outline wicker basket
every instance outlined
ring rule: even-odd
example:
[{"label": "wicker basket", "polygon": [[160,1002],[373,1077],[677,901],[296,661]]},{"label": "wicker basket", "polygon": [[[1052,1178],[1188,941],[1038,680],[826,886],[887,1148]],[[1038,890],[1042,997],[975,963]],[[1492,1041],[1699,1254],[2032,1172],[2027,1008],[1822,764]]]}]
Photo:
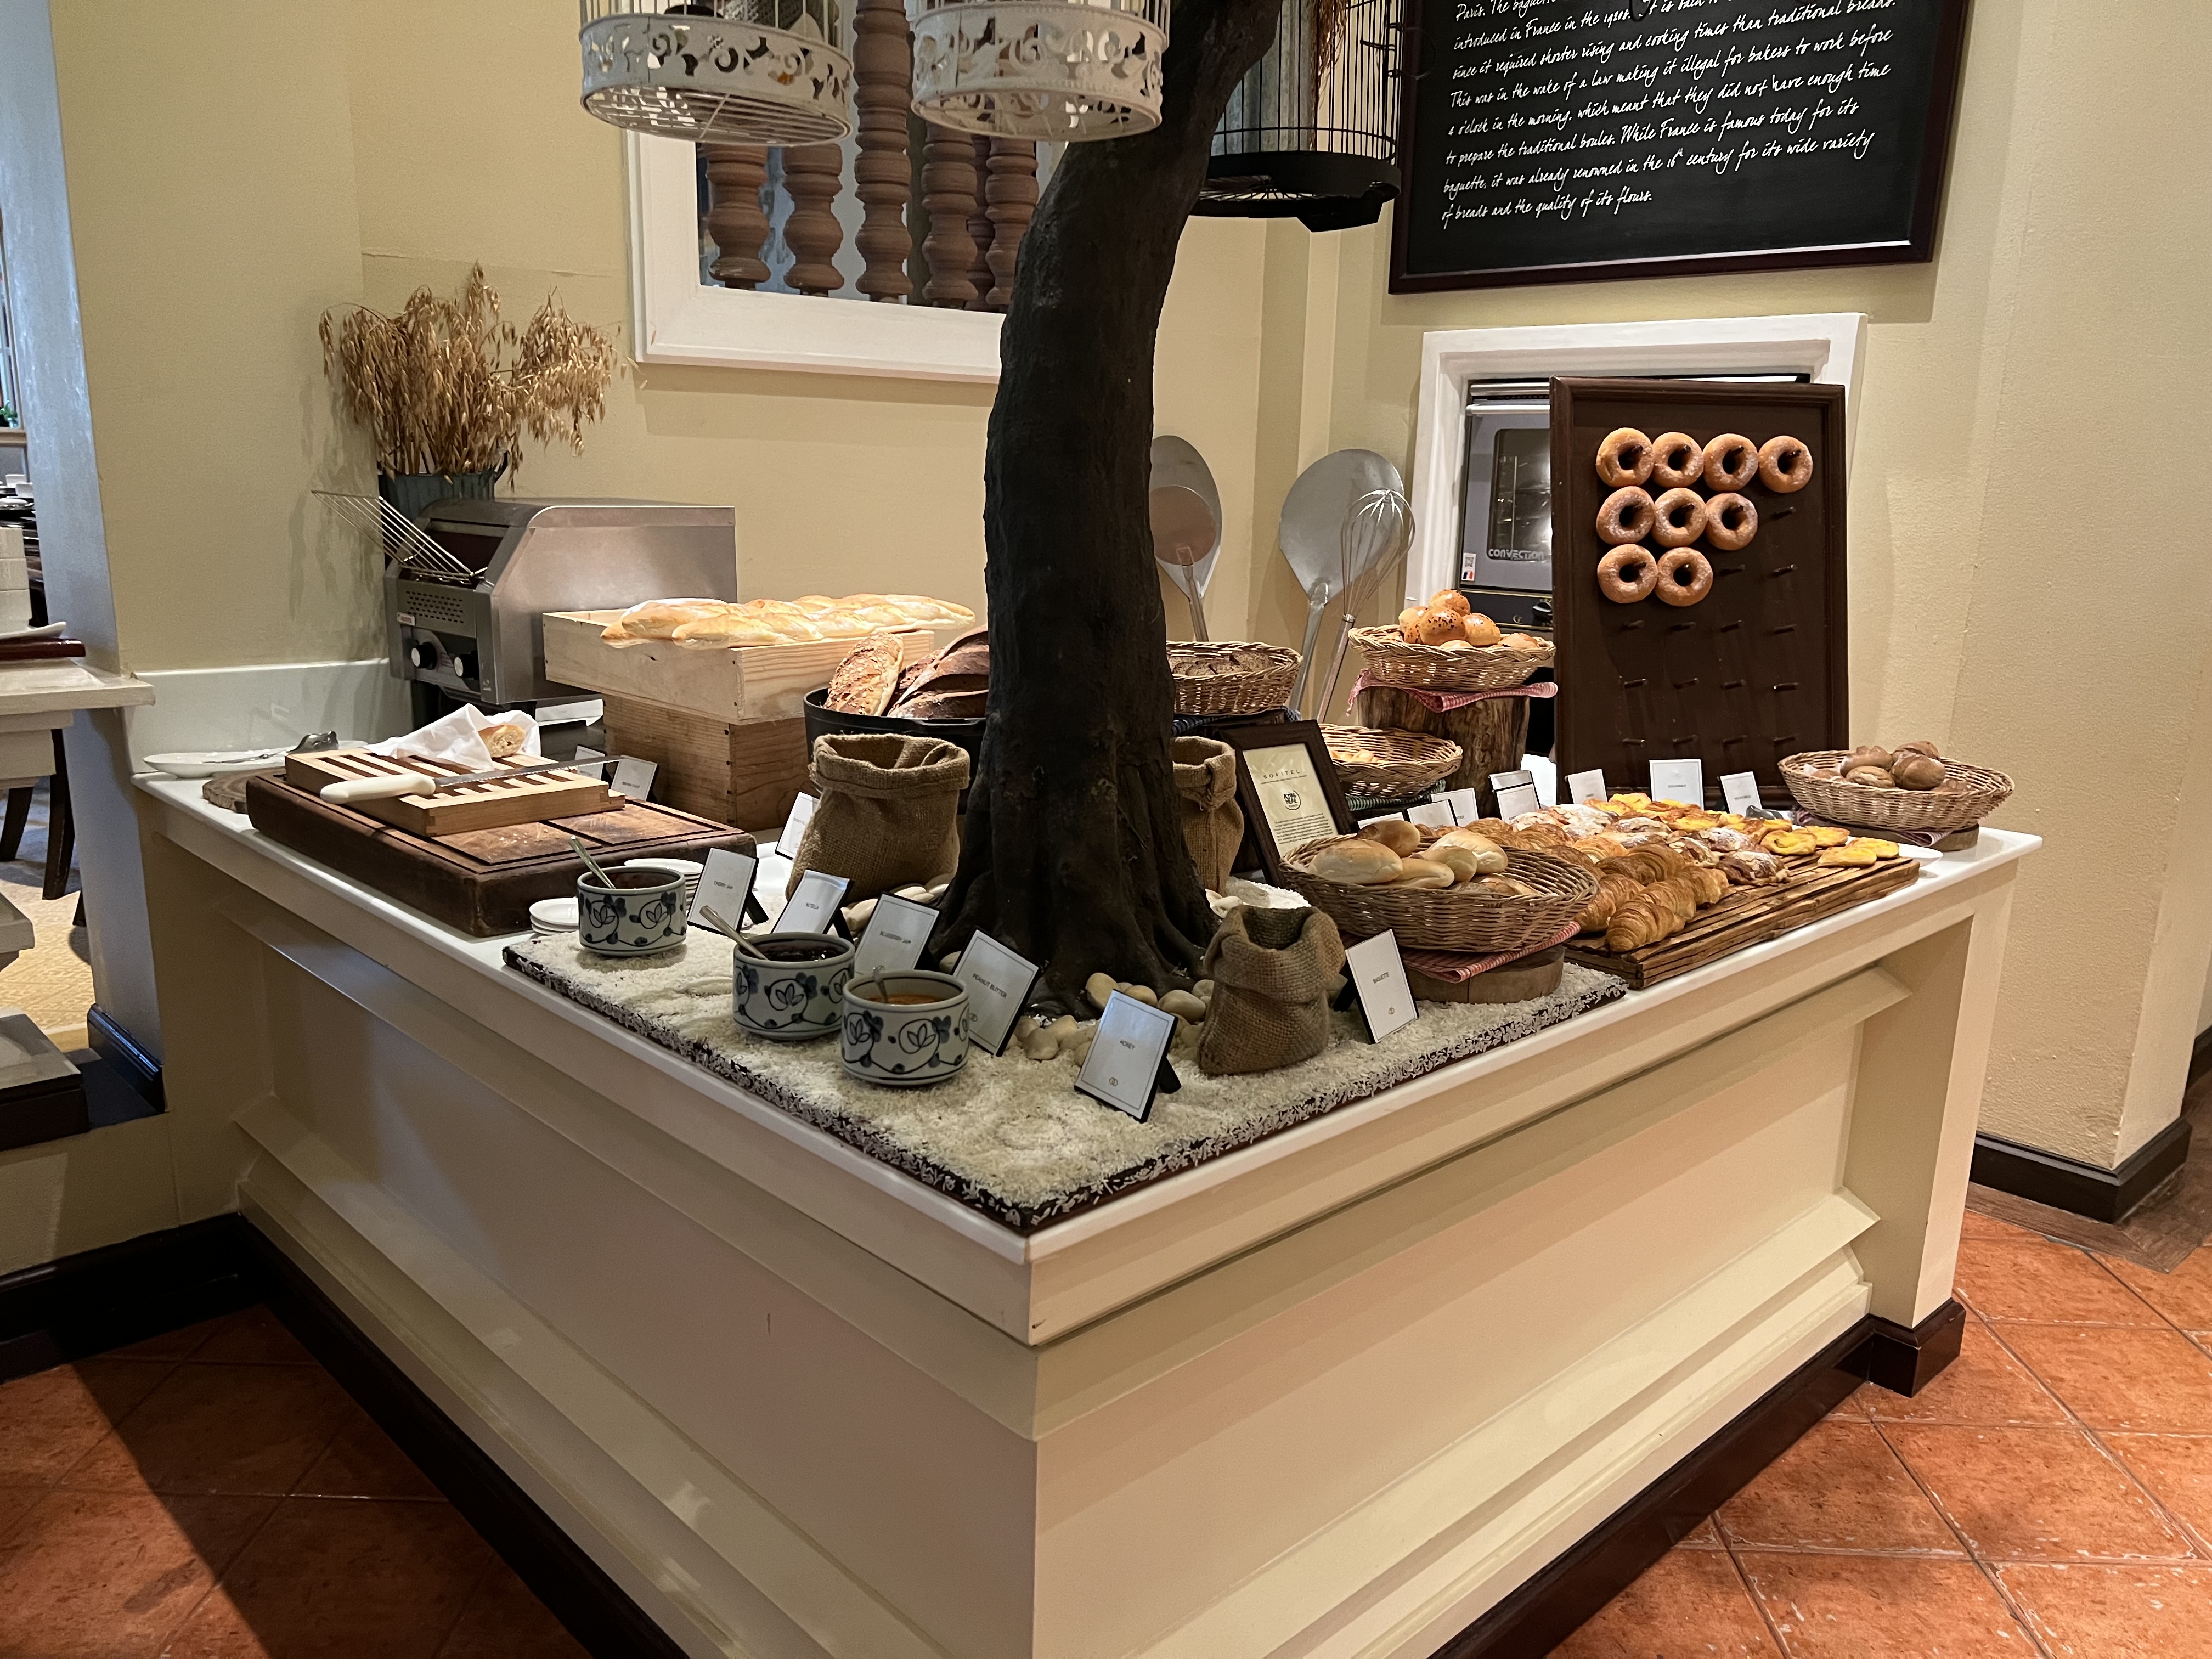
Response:
[{"label": "wicker basket", "polygon": [[1847,756],[1845,751],[1810,751],[1785,757],[1779,764],[1784,779],[1799,805],[1826,820],[1854,827],[1944,833],[1975,827],[2013,793],[2014,782],[2002,773],[1945,759],[1947,779],[1942,787],[1928,792],[1850,784],[1833,775],[1815,775],[1819,771],[1832,774]]},{"label": "wicker basket", "polygon": [[1284,863],[1283,884],[1330,916],[1347,936],[1364,939],[1391,929],[1402,947],[1484,954],[1527,951],[1548,946],[1582,913],[1596,890],[1596,878],[1589,868],[1543,854],[1509,850],[1509,874],[1540,890],[1538,897],[1500,896],[1461,889],[1422,889],[1356,885],[1319,878],[1309,872],[1310,861],[1322,849],[1352,837],[1334,836],[1302,843]]},{"label": "wicker basket", "polygon": [[[1424,790],[1456,770],[1464,755],[1461,746],[1444,738],[1404,731],[1323,724],[1322,729],[1329,747],[1334,769],[1347,791],[1375,799],[1394,799]],[[1339,748],[1365,750],[1376,757],[1371,761],[1347,761],[1338,754]]]},{"label": "wicker basket", "polygon": [[1532,672],[1553,665],[1555,650],[1548,641],[1534,649],[1504,646],[1452,649],[1406,641],[1395,628],[1377,626],[1352,629],[1351,638],[1364,654],[1366,676],[1374,683],[1413,689],[1468,691],[1513,688],[1525,684]]},{"label": "wicker basket", "polygon": [[1263,643],[1170,641],[1166,648],[1176,693],[1175,713],[1180,715],[1253,714],[1283,708],[1296,678],[1301,659],[1295,649]]}]

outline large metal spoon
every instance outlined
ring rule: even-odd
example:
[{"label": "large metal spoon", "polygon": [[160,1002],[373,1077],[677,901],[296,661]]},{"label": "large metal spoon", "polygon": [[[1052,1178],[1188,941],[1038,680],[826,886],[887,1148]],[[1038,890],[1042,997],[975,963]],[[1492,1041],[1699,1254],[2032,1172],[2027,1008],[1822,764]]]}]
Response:
[{"label": "large metal spoon", "polygon": [[1210,639],[1205,616],[1197,566],[1212,553],[1218,543],[1218,526],[1206,501],[1195,490],[1180,485],[1154,486],[1149,495],[1150,519],[1156,558],[1182,592],[1189,605],[1194,640],[1203,641]]},{"label": "large metal spoon", "polygon": [[[1179,489],[1194,495],[1204,506],[1212,523],[1212,532],[1196,559],[1187,568],[1187,578],[1161,556],[1160,562],[1187,600],[1194,592],[1202,596],[1218,559],[1221,529],[1224,522],[1218,488],[1203,456],[1187,439],[1166,434],[1154,438],[1150,450],[1152,490]],[[1192,614],[1199,639],[1207,638],[1195,605]],[[1155,534],[1156,556],[1163,544]]]},{"label": "large metal spoon", "polygon": [[1290,695],[1292,711],[1301,713],[1325,614],[1341,590],[1343,530],[1361,498],[1379,490],[1402,491],[1402,476],[1388,459],[1371,450],[1346,449],[1322,457],[1300,474],[1284,501],[1278,539],[1286,560],[1310,599],[1310,616],[1303,643],[1299,674]]}]

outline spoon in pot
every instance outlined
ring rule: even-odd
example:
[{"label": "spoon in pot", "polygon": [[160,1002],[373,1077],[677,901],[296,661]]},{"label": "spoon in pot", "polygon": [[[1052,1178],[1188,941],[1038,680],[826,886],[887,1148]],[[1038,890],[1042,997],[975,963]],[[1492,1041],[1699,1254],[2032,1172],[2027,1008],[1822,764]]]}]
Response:
[{"label": "spoon in pot", "polygon": [[591,874],[604,886],[611,890],[616,887],[607,870],[599,863],[579,837],[572,834],[569,838],[573,850],[585,865]]}]

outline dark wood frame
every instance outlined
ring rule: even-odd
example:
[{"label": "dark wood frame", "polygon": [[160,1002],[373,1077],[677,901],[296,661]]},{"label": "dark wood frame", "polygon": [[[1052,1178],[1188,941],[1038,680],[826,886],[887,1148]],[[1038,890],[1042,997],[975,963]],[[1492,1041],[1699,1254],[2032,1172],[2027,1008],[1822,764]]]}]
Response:
[{"label": "dark wood frame", "polygon": [[1206,735],[1228,744],[1237,751],[1237,799],[1246,822],[1245,844],[1237,861],[1239,868],[1261,867],[1273,883],[1279,884],[1284,870],[1283,861],[1264,815],[1261,812],[1256,791],[1243,757],[1247,750],[1297,744],[1304,746],[1311,756],[1338,833],[1351,834],[1356,827],[1319,721],[1300,720],[1212,730]]},{"label": "dark wood frame", "polygon": [[[1393,204],[1389,292],[1401,294],[1624,279],[1899,263],[1925,263],[1933,259],[1960,90],[1969,0],[1937,0],[1943,8],[1936,38],[1936,58],[1910,233],[1904,242],[1759,250],[1752,252],[1522,267],[1486,271],[1411,273],[1407,269],[1409,204],[1413,198],[1419,83],[1428,71],[1425,68],[1401,76],[1397,125],[1401,190]],[[1408,27],[1417,63],[1427,58],[1425,27],[1418,17]],[[1417,11],[1426,0],[1414,0]]]}]

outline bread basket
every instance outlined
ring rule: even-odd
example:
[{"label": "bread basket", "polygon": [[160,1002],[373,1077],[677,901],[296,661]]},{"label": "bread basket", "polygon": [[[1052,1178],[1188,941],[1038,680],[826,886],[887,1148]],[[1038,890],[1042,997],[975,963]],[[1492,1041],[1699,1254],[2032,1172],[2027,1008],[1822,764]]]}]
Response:
[{"label": "bread basket", "polygon": [[1520,687],[1535,672],[1553,665],[1555,649],[1547,641],[1534,649],[1504,645],[1452,649],[1406,641],[1395,627],[1379,626],[1354,629],[1350,636],[1364,655],[1366,677],[1373,683],[1408,689],[1468,691]]},{"label": "bread basket", "polygon": [[1783,778],[1800,806],[1834,823],[1862,828],[1946,833],[1976,826],[2013,793],[2014,781],[2002,773],[1943,758],[1947,778],[1941,788],[1922,791],[1847,783],[1835,775],[1847,751],[1809,751],[1788,757],[1779,763]]},{"label": "bread basket", "polygon": [[1283,708],[1296,678],[1301,659],[1297,650],[1260,642],[1170,641],[1166,649],[1176,694],[1175,712],[1182,715],[1252,714]]},{"label": "bread basket", "polygon": [[[1348,792],[1375,799],[1394,799],[1419,792],[1455,772],[1464,756],[1460,745],[1444,738],[1405,731],[1324,724],[1322,728],[1336,772]],[[1364,750],[1376,757],[1370,761],[1346,760],[1339,750]]]},{"label": "bread basket", "polygon": [[1281,884],[1331,917],[1347,937],[1365,938],[1392,930],[1401,947],[1482,954],[1516,952],[1547,947],[1582,913],[1596,890],[1596,878],[1590,869],[1545,854],[1509,850],[1507,873],[1540,890],[1535,896],[1503,896],[1464,889],[1424,889],[1356,885],[1321,878],[1310,874],[1310,860],[1322,849],[1355,837],[1331,836],[1300,844],[1284,862]]}]

